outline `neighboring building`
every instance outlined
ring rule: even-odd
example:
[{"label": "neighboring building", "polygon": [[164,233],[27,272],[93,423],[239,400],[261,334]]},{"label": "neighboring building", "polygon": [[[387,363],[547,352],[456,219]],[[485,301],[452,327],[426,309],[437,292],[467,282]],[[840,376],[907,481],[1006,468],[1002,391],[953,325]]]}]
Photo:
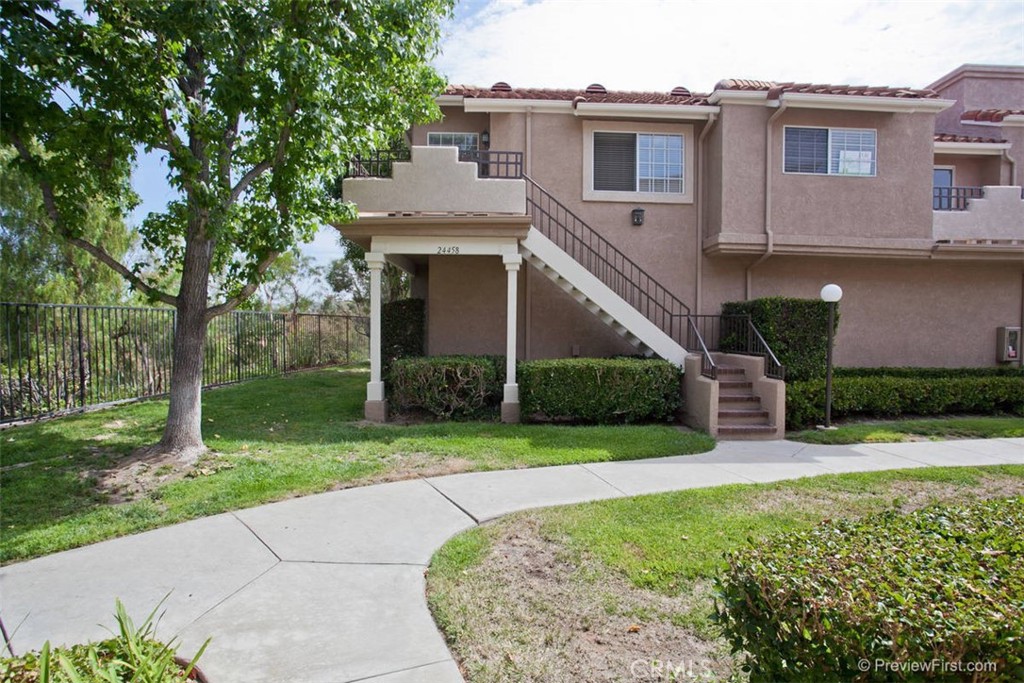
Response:
[{"label": "neighboring building", "polygon": [[[387,259],[414,273],[414,293],[428,301],[427,353],[507,353],[523,358],[608,355],[651,351],[679,363],[696,345],[689,324],[713,337],[713,322],[687,315],[718,315],[723,302],[775,295],[815,298],[823,284],[834,281],[844,289],[835,356],[837,364],[849,366],[980,366],[1020,359],[1019,335],[1012,350],[996,348],[1000,328],[1020,328],[1024,314],[1024,201],[1019,164],[1024,164],[1024,68],[964,65],[924,90],[722,80],[708,96],[679,87],[667,93],[611,92],[596,84],[581,90],[451,86],[438,99],[444,120],[411,130],[412,164],[394,163],[394,179],[349,178],[343,193],[360,207],[360,221],[342,230],[367,248],[371,267]],[[383,395],[379,374],[371,381],[369,415]],[[505,401],[515,403],[513,379]]]}]

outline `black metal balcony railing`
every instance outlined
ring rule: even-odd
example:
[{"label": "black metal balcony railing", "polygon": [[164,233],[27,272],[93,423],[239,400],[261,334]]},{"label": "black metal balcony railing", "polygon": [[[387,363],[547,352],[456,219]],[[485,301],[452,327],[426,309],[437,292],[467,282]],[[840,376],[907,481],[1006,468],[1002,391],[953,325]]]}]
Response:
[{"label": "black metal balcony railing", "polygon": [[982,187],[933,187],[933,211],[963,211],[968,209],[970,199],[984,198],[984,192]]},{"label": "black metal balcony railing", "polygon": [[[523,153],[514,151],[468,150],[459,150],[459,161],[477,163],[477,177],[493,179],[517,179],[522,177],[523,161]],[[344,178],[358,177],[391,178],[394,163],[411,161],[411,152],[409,148],[397,148],[390,150],[380,150],[358,156],[349,161],[344,170]]]}]

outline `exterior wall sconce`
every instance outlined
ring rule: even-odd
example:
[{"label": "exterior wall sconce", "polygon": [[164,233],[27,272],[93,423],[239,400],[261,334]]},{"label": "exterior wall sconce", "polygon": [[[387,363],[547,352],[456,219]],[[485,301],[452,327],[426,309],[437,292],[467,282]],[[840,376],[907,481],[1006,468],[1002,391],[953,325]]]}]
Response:
[{"label": "exterior wall sconce", "polygon": [[480,140],[481,143],[484,148],[489,148],[490,142],[490,136],[489,131],[486,130],[481,133]]},{"label": "exterior wall sconce", "polygon": [[644,223],[645,213],[645,209],[641,208],[634,208],[631,213],[631,220],[633,226],[642,226]]}]

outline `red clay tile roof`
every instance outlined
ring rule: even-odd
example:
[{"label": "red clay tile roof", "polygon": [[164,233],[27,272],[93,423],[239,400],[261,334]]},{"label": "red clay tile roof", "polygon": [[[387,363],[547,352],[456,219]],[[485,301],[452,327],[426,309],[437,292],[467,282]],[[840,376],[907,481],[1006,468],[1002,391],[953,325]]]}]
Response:
[{"label": "red clay tile roof", "polygon": [[967,121],[990,122],[997,123],[1002,121],[1006,116],[1015,115],[1024,115],[1024,110],[1000,109],[987,109],[983,110],[972,110],[966,111],[961,114],[961,121]]},{"label": "red clay tile roof", "polygon": [[856,85],[858,86],[785,82],[779,83],[767,81],[740,79],[723,79],[716,84],[715,90],[750,91],[768,91],[768,98],[773,99],[784,93],[804,93],[836,95],[868,96],[913,99],[932,99],[938,97],[934,91],[925,89],[922,90],[900,87]]},{"label": "red clay tile roof", "polygon": [[442,94],[485,99],[545,100],[574,102],[578,100],[593,103],[654,104],[677,105],[706,105],[708,95],[690,92],[681,86],[674,89],[675,95],[668,92],[647,92],[611,91],[599,92],[603,89],[598,83],[581,90],[532,88],[512,88],[500,81],[490,88],[462,85],[449,85]]},{"label": "red clay tile roof", "polygon": [[938,133],[934,135],[934,142],[953,142],[976,143],[1003,143],[1007,141],[1001,139],[944,133]]}]

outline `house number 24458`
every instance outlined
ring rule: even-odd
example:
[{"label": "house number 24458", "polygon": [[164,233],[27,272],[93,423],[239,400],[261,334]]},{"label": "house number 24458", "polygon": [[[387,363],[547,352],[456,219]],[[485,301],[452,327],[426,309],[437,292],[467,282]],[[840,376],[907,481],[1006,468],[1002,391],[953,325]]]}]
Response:
[{"label": "house number 24458", "polygon": [[459,254],[459,246],[437,246],[437,254],[450,255],[455,255]]}]

